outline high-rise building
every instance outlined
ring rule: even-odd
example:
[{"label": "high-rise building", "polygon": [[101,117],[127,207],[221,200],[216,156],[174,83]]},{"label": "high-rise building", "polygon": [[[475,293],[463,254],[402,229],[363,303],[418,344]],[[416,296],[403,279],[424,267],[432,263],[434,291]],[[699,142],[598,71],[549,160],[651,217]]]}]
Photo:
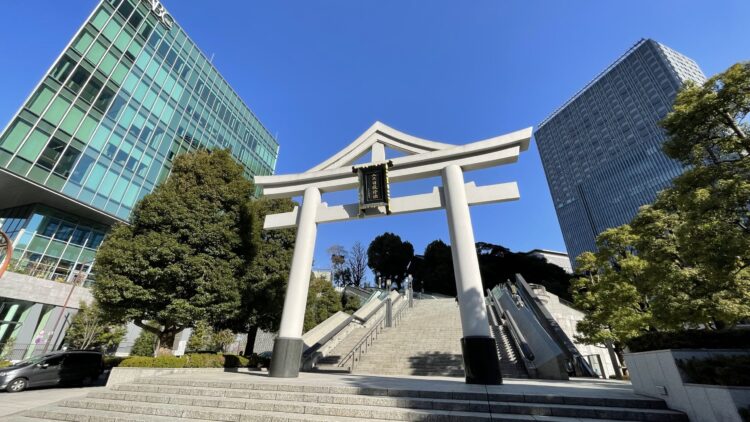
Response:
[{"label": "high-rise building", "polygon": [[[199,148],[229,148],[248,176],[273,174],[278,153],[278,143],[158,0],[103,0],[98,4],[0,135],[0,227],[13,241],[13,260],[4,279],[15,277],[16,282],[0,284],[0,330],[0,344],[11,337],[23,343],[38,338],[38,332],[50,333],[52,320],[59,320],[60,297],[65,298],[71,282],[86,285],[94,281],[90,269],[97,249],[111,224],[127,221],[135,203],[167,177],[175,155]],[[61,282],[30,288],[39,279]],[[78,292],[68,305],[77,307]]]},{"label": "high-rise building", "polygon": [[642,39],[540,124],[534,135],[537,143],[568,253],[572,260],[584,251],[595,251],[595,237],[606,229],[628,223],[635,215],[640,206],[653,202],[658,192],[669,186],[671,180],[683,171],[681,164],[668,158],[661,150],[666,135],[657,123],[669,113],[678,91],[686,81],[704,82],[705,78],[697,64],[689,58],[653,40]]}]

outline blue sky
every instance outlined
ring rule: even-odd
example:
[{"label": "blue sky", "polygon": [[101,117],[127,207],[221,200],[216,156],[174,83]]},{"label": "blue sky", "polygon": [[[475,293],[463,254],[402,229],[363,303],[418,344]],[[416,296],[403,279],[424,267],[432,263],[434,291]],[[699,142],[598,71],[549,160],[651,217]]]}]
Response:
[{"label": "blue sky", "polygon": [[[208,55],[214,55],[214,64],[282,144],[276,173],[297,173],[316,165],[355,139],[376,120],[419,137],[456,144],[468,143],[537,124],[643,36],[655,39],[696,60],[708,76],[748,57],[750,2],[741,0],[715,2],[682,0],[574,1],[490,1],[386,0],[334,1],[162,0],[169,11]],[[19,2],[5,0],[0,8],[0,51],[4,66],[0,67],[0,124],[4,126],[94,6],[95,0],[39,0]],[[521,201],[471,208],[476,240],[501,244],[514,250],[565,249],[535,144],[514,165],[465,174],[480,185],[517,180],[521,194]],[[419,254],[432,239],[449,240],[444,211],[323,225],[319,227],[314,266],[327,267],[326,248],[336,243],[348,247],[357,240],[367,245],[374,236],[389,230],[412,242]],[[428,192],[439,180],[393,186],[394,195]],[[355,201],[354,193],[324,197],[330,204]]]}]

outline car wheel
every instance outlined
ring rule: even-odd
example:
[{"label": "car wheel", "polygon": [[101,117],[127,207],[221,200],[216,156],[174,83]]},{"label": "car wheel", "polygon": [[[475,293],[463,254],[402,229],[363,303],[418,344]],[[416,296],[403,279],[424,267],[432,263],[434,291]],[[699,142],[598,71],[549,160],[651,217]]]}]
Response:
[{"label": "car wheel", "polygon": [[20,392],[26,389],[28,385],[28,383],[26,379],[22,378],[17,378],[15,379],[9,383],[6,389],[9,392]]}]

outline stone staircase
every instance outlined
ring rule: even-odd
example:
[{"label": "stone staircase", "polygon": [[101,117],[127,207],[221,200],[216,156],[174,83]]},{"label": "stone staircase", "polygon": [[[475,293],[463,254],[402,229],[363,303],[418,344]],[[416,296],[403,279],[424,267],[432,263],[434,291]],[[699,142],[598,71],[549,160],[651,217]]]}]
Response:
[{"label": "stone staircase", "polygon": [[[403,421],[539,421],[562,422],[596,420],[661,421],[688,422],[685,414],[667,410],[663,401],[635,396],[601,396],[592,391],[588,395],[532,394],[516,389],[498,391],[489,387],[479,386],[471,390],[409,389],[409,384],[396,384],[399,388],[367,387],[343,384],[329,385],[320,382],[306,385],[283,380],[271,382],[254,381],[252,376],[237,374],[232,377],[226,377],[221,381],[183,377],[157,377],[114,386],[107,390],[89,393],[87,397],[58,403],[3,419],[12,422],[50,421],[107,422],[165,421],[286,421]],[[440,381],[421,384],[438,385]]]},{"label": "stone staircase", "polygon": [[462,333],[458,306],[454,299],[415,300],[414,308],[405,313],[402,319],[396,327],[385,329],[378,337],[354,367],[352,372],[362,374],[444,376],[464,377],[463,361],[460,341]]}]

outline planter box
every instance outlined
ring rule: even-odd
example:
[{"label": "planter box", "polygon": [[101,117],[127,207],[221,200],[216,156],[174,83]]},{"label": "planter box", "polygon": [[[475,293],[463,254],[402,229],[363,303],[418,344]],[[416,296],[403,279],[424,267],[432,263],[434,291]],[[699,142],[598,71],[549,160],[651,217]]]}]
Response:
[{"label": "planter box", "polygon": [[117,384],[128,383],[140,378],[150,378],[167,375],[182,374],[207,374],[229,372],[247,372],[251,370],[244,368],[148,368],[126,367],[113,367],[108,378],[106,386],[110,387]]},{"label": "planter box", "polygon": [[635,392],[641,394],[665,400],[669,408],[685,412],[693,422],[711,421],[724,422],[742,422],[737,409],[750,407],[750,387],[731,387],[715,385],[694,384],[685,382],[675,361],[694,358],[703,359],[721,355],[749,355],[749,351],[736,350],[680,349],[678,350],[662,350],[625,354],[625,360],[629,371],[632,384]]}]

